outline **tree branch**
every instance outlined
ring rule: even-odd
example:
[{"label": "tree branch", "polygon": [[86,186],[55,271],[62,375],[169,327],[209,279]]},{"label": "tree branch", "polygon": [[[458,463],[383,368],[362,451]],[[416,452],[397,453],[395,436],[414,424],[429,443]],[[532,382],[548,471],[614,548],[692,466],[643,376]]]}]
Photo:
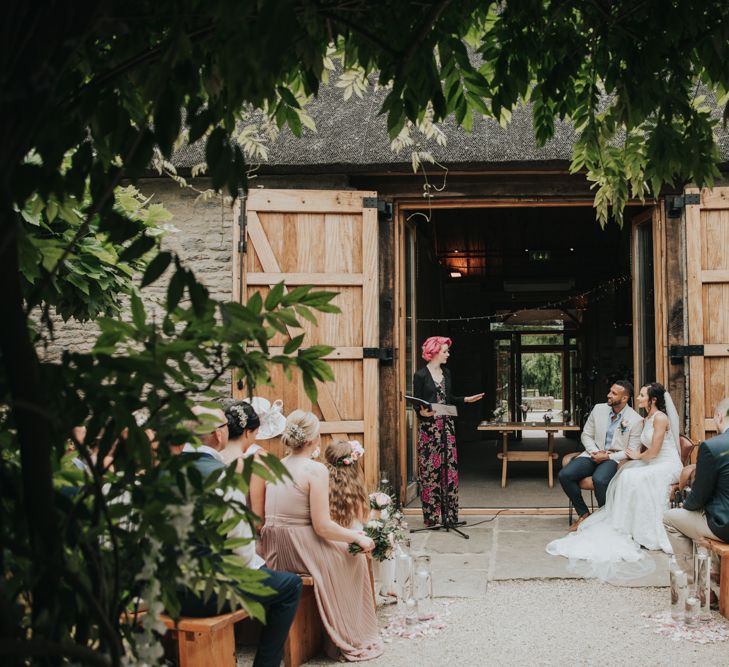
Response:
[{"label": "tree branch", "polygon": [[416,30],[412,37],[408,46],[398,64],[395,76],[396,80],[400,78],[409,64],[424,39],[451,2],[451,0],[441,0],[433,9],[430,15],[425,18],[425,19]]}]

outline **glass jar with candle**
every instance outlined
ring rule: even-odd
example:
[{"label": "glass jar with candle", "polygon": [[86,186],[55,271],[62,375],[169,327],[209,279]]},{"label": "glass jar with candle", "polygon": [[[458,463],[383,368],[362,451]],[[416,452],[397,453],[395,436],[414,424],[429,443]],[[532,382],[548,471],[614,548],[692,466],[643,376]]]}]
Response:
[{"label": "glass jar with candle", "polygon": [[419,620],[428,620],[434,617],[432,585],[432,576],[430,556],[426,555],[421,555],[414,558],[413,577],[413,595],[418,604],[418,616]]},{"label": "glass jar with candle", "polygon": [[697,556],[696,562],[695,583],[699,600],[699,618],[703,621],[711,620],[710,599],[711,592],[710,585],[710,577],[711,563],[710,556],[704,551],[700,551]]},{"label": "glass jar with candle", "polygon": [[696,586],[693,585],[688,587],[685,600],[685,606],[684,623],[687,625],[693,625],[698,621],[699,617],[700,603]]},{"label": "glass jar with candle", "polygon": [[671,600],[671,615],[674,621],[678,621],[683,620],[685,613],[685,607],[687,595],[687,577],[686,572],[680,569],[677,569],[670,572],[671,576],[670,584]]},{"label": "glass jar with candle", "polygon": [[395,570],[395,579],[399,610],[404,613],[405,611],[405,604],[408,599],[412,597],[411,593],[412,583],[413,560],[410,554],[400,549],[395,558],[396,563]]}]

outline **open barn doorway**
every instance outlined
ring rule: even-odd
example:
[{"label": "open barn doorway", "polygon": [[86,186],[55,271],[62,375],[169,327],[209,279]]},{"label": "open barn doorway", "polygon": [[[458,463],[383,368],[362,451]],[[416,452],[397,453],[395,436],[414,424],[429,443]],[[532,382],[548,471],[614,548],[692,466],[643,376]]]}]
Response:
[{"label": "open barn doorway", "polygon": [[[402,375],[405,389],[410,391],[413,372],[423,365],[419,347],[428,336],[443,335],[454,340],[449,362],[455,394],[465,395],[485,391],[485,400],[461,409],[457,424],[461,508],[565,508],[566,501],[557,481],[550,489],[545,461],[509,463],[508,483],[502,488],[501,435],[477,429],[487,419],[543,425],[546,417],[554,424],[581,426],[595,403],[602,402],[612,380],[656,379],[654,251],[651,207],[628,207],[623,227],[612,223],[602,230],[590,205],[551,202],[531,205],[520,204],[401,210]],[[401,453],[402,494],[410,506],[417,506],[417,419],[409,407],[404,417]],[[510,437],[510,451],[547,449],[547,433],[537,428]],[[578,430],[563,430],[555,435],[555,481],[562,455],[581,448]]]}]

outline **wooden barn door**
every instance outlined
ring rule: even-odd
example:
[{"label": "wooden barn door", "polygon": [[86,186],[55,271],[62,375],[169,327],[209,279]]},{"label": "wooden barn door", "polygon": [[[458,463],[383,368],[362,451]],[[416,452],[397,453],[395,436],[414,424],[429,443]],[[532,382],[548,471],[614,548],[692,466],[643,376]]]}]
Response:
[{"label": "wooden barn door", "polygon": [[716,434],[712,411],[717,402],[729,393],[729,187],[718,187],[711,189],[686,189],[685,197],[688,308],[689,360],[690,432],[692,440],[699,441]]},{"label": "wooden barn door", "polygon": [[[297,408],[313,411],[322,421],[322,452],[331,439],[357,439],[365,446],[364,467],[368,488],[375,489],[379,470],[378,433],[378,359],[366,356],[365,349],[379,346],[378,291],[378,232],[376,192],[260,189],[249,192],[244,223],[238,230],[245,229],[245,242],[235,278],[242,303],[256,290],[265,296],[273,285],[282,281],[288,286],[313,285],[317,289],[339,292],[333,302],[342,310],[341,314],[315,313],[318,323],[314,325],[302,319],[303,330],[291,328],[287,337],[279,334],[270,342],[272,346],[281,347],[293,336],[305,333],[304,347],[320,344],[333,346],[335,350],[326,359],[333,371],[335,382],[318,383],[318,400],[314,406],[306,395],[298,372],[290,382],[279,369],[274,369],[272,387],[259,387],[257,393],[271,400],[283,399],[285,415]],[[269,450],[280,456],[285,453],[279,439],[267,442]],[[234,395],[243,393],[234,388]]]}]

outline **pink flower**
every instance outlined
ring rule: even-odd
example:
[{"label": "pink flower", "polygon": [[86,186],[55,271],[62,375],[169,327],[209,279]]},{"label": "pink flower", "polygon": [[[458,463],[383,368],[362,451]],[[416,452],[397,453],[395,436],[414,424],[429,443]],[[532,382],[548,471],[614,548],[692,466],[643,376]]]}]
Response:
[{"label": "pink flower", "polygon": [[448,471],[448,482],[454,484],[458,482],[458,473],[456,470],[452,469]]},{"label": "pink flower", "polygon": [[391,500],[390,496],[383,492],[378,492],[371,494],[370,498],[372,503],[378,508],[376,509],[382,509],[386,507],[391,504]]},{"label": "pink flower", "polygon": [[441,463],[441,458],[439,454],[435,453],[432,453],[430,459],[430,463],[433,468],[437,468],[440,467]]},{"label": "pink flower", "polygon": [[448,444],[452,445],[455,444],[456,440],[454,435],[448,435],[447,440]]},{"label": "pink flower", "polygon": [[421,491],[421,498],[422,502],[427,503],[431,502],[432,496],[432,491],[431,487],[423,487]]}]

